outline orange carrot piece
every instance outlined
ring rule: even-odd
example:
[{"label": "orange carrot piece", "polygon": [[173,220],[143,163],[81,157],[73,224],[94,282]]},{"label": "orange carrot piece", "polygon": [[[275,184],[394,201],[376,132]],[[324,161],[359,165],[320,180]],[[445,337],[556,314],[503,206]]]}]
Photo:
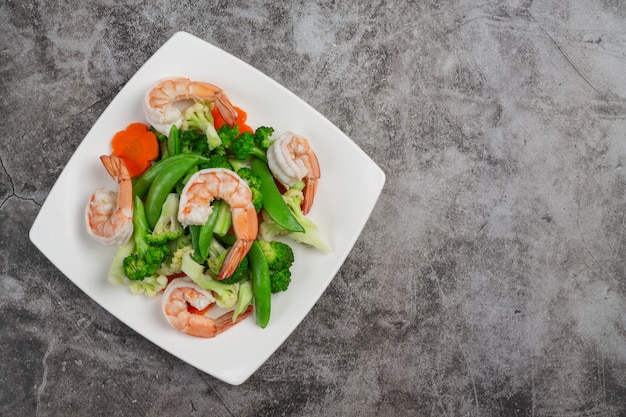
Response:
[{"label": "orange carrot piece", "polygon": [[112,139],[112,154],[121,157],[126,163],[129,173],[132,178],[138,177],[150,167],[151,161],[155,160],[159,155],[159,144],[155,134],[149,130],[148,126],[142,123],[132,123],[124,130],[117,132]]},{"label": "orange carrot piece", "polygon": [[[240,134],[245,132],[254,133],[253,129],[245,123],[247,119],[247,113],[242,109],[238,107],[234,107],[238,114],[238,116],[235,122],[239,129]],[[215,106],[212,109],[212,114],[214,121],[214,125],[217,130],[226,123]]]}]

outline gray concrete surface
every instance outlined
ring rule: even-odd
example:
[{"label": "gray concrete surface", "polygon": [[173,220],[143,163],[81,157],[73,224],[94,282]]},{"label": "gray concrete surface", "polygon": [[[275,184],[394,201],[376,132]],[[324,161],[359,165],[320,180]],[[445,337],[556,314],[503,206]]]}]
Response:
[{"label": "gray concrete surface", "polygon": [[[0,275],[0,416],[142,416],[165,415],[269,416],[626,416],[625,164],[626,160],[626,6],[622,0],[585,0],[280,2],[236,1],[194,6],[193,2],[83,1],[4,1],[0,3]],[[349,257],[318,304],[280,349],[244,385],[233,387],[200,372],[152,345],[98,306],[55,269],[29,241],[28,232],[37,212],[75,148],[122,86],[165,40],[180,29],[191,32],[257,67],[312,105],[352,138],[386,171],[387,183],[372,216]]]}]

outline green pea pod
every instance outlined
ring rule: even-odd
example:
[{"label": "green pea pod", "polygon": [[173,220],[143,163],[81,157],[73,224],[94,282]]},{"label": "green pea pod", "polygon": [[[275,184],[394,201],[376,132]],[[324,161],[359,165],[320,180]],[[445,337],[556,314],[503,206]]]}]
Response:
[{"label": "green pea pod", "polygon": [[141,198],[145,197],[156,177],[163,171],[167,169],[172,164],[181,160],[194,160],[198,162],[208,162],[208,159],[199,155],[186,153],[188,154],[181,154],[165,159],[159,161],[154,164],[140,176],[133,181],[133,194]]},{"label": "green pea pod", "polygon": [[256,240],[252,244],[247,256],[249,260],[253,286],[255,310],[256,322],[261,328],[265,328],[269,322],[271,310],[271,289],[270,274],[268,265],[262,249]]},{"label": "green pea pod", "polygon": [[173,190],[177,183],[182,179],[189,169],[197,163],[197,159],[183,159],[168,166],[168,169],[161,171],[156,177],[151,185],[146,198],[145,206],[147,219],[151,229],[154,227],[161,213],[162,206],[168,194]]},{"label": "green pea pod", "polygon": [[200,259],[203,261],[208,258],[209,249],[211,240],[213,236],[213,231],[219,215],[219,210],[218,209],[222,201],[215,201],[213,204],[213,210],[211,214],[208,218],[206,222],[200,228],[198,239],[198,247]]},{"label": "green pea pod", "polygon": [[172,125],[168,138],[167,143],[168,154],[170,157],[175,155],[180,154],[180,149],[179,130],[176,125]]},{"label": "green pea pod", "polygon": [[305,230],[290,210],[283,198],[275,183],[272,175],[267,164],[263,161],[255,157],[252,161],[251,167],[253,172],[257,174],[261,180],[261,185],[260,189],[263,196],[263,208],[276,223],[283,228],[291,232],[304,232]]}]

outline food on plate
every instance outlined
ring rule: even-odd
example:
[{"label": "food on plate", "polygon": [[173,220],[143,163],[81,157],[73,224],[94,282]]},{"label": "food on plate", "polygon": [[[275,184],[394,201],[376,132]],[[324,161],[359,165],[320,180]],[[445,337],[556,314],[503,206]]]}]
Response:
[{"label": "food on plate", "polygon": [[268,164],[273,176],[279,180],[286,188],[290,188],[303,179],[305,184],[303,206],[302,210],[305,215],[309,212],[312,206],[317,188],[317,183],[320,176],[320,168],[317,158],[310,145],[307,139],[296,135],[291,132],[287,132],[275,141],[274,141],[267,151]]},{"label": "food on plate", "polygon": [[[319,163],[310,143],[306,138],[291,132],[275,136],[273,127],[261,126],[254,129],[246,124],[247,113],[239,107],[235,107],[220,88],[212,84],[176,77],[158,82],[146,94],[143,107],[148,126],[137,121],[113,137],[111,156],[102,156],[101,160],[114,180],[119,183],[118,192],[97,189],[87,206],[87,229],[100,243],[119,245],[108,274],[111,282],[129,287],[133,293],[163,297],[163,312],[167,322],[176,329],[196,337],[214,337],[247,317],[253,311],[258,325],[264,329],[270,320],[272,295],[287,291],[294,277],[291,270],[296,260],[292,246],[302,244],[325,252],[329,250],[317,226],[307,216],[313,204],[320,175]],[[214,313],[213,305],[227,312]],[[128,165],[134,166],[134,175],[128,172]],[[138,164],[139,160],[147,160],[147,165]]]},{"label": "food on plate", "polygon": [[163,302],[163,311],[169,323],[175,328],[189,335],[198,337],[211,338],[228,329],[247,317],[253,307],[248,306],[244,312],[234,319],[234,310],[226,313],[215,319],[208,317],[204,313],[213,306],[215,299],[210,291],[205,291],[188,278],[178,278],[171,281],[164,293]]},{"label": "food on plate", "polygon": [[187,181],[181,193],[178,215],[178,219],[184,227],[191,225],[202,225],[206,223],[212,212],[211,202],[215,199],[220,199],[230,206],[233,230],[236,240],[230,249],[217,276],[218,280],[230,277],[243,258],[247,255],[251,244],[256,238],[258,234],[258,222],[256,210],[252,202],[252,194],[246,182],[237,175],[234,171],[222,168],[207,168],[194,173]]},{"label": "food on plate", "polygon": [[123,160],[116,156],[108,156],[104,155],[99,158],[106,169],[118,186],[118,191],[106,190],[102,187],[97,189],[91,196],[86,208],[85,215],[87,230],[92,237],[104,245],[123,245],[129,240],[133,232],[132,216],[133,210],[133,203],[132,182],[125,164]]},{"label": "food on plate", "polygon": [[214,104],[221,116],[229,126],[233,126],[237,117],[237,113],[222,89],[210,83],[195,81],[182,77],[163,79],[156,83],[146,94],[144,98],[144,113],[149,124],[162,134],[169,135],[172,125],[181,128],[183,121],[183,115],[175,103],[184,100],[190,100],[207,104]]},{"label": "food on plate", "polygon": [[134,178],[140,175],[150,167],[152,161],[156,159],[159,155],[159,144],[154,133],[150,131],[146,125],[142,123],[132,123],[124,130],[120,131],[114,136],[111,144],[112,148],[112,154],[121,157],[124,161],[130,177]]}]

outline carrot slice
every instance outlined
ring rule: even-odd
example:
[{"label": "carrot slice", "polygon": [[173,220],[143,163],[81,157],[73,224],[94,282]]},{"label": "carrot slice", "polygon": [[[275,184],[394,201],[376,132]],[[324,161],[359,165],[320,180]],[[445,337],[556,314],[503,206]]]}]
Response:
[{"label": "carrot slice", "polygon": [[148,126],[142,123],[132,123],[124,130],[117,132],[112,139],[112,154],[121,157],[125,162],[131,178],[137,177],[147,170],[150,166],[151,162],[159,157],[159,144],[155,134],[149,130]]}]

